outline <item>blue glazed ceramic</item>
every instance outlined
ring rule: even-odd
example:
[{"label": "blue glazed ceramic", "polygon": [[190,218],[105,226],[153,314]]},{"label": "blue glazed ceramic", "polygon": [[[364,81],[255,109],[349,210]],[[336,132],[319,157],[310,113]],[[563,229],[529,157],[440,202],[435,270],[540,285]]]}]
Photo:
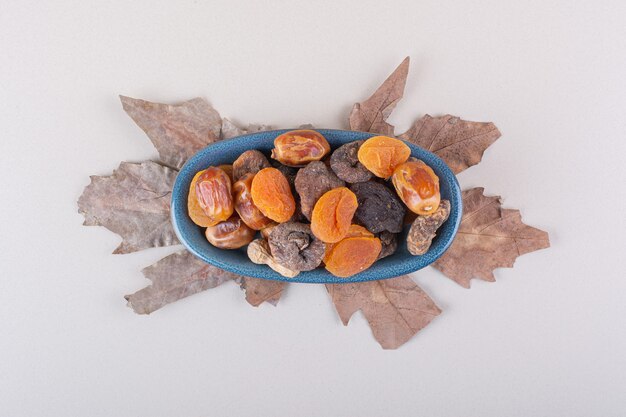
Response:
[{"label": "blue glazed ceramic", "polygon": [[[400,237],[398,249],[395,254],[378,261],[365,271],[347,278],[339,278],[332,275],[323,268],[301,273],[294,278],[285,278],[265,265],[254,264],[248,259],[245,247],[238,250],[221,250],[209,244],[204,235],[204,229],[194,224],[188,215],[187,208],[187,198],[191,181],[197,172],[211,166],[231,163],[243,152],[250,149],[257,149],[269,156],[275,137],[290,130],[276,130],[250,134],[215,143],[200,151],[183,166],[174,184],[171,203],[172,222],[178,238],[189,251],[205,262],[240,275],[272,280],[309,283],[344,283],[386,279],[414,272],[427,266],[439,258],[451,244],[460,224],[462,212],[461,192],[455,176],[446,164],[434,154],[408,142],[412,156],[422,160],[433,169],[440,179],[441,198],[451,200],[451,212],[449,218],[439,230],[428,252],[421,256],[412,256],[406,248],[406,237],[409,227],[405,227],[404,233]],[[317,131],[324,135],[333,149],[348,142],[370,138],[376,134],[362,132],[322,129]]]}]

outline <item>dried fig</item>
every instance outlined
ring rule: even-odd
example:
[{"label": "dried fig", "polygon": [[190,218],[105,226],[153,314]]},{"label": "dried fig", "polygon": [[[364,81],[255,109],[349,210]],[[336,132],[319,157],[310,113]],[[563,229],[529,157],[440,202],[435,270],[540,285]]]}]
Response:
[{"label": "dried fig", "polygon": [[391,255],[397,250],[398,244],[398,235],[387,231],[384,231],[376,235],[380,240],[382,247],[381,251],[377,259],[378,260]]},{"label": "dried fig", "polygon": [[360,147],[365,141],[363,140],[359,140],[342,145],[333,152],[330,158],[330,165],[332,169],[339,178],[349,183],[356,183],[368,181],[372,178],[372,173],[358,160],[358,151]]},{"label": "dried fig", "polygon": [[433,214],[427,215],[421,215],[416,218],[409,231],[407,238],[407,247],[409,252],[413,255],[422,255],[426,253],[430,247],[433,238],[435,237],[437,229],[448,219],[450,212],[450,202],[447,200],[441,200],[438,208]]},{"label": "dried fig", "polygon": [[307,271],[315,269],[322,261],[325,250],[325,244],[314,236],[309,225],[301,223],[288,222],[277,225],[271,232],[269,236],[269,242],[271,253],[275,260],[282,266],[295,271]]},{"label": "dried fig", "polygon": [[312,211],[315,204],[320,197],[329,190],[339,187],[342,187],[346,184],[341,180],[321,161],[315,161],[310,163],[305,167],[299,170],[295,179],[295,188],[300,198],[301,210],[306,219],[310,220]]},{"label": "dried fig", "polygon": [[372,181],[352,184],[350,188],[357,198],[358,202],[358,206],[354,218],[355,222],[364,226],[373,233],[379,233],[386,230],[392,233],[398,233],[402,231],[404,218],[406,210],[402,203],[395,193],[382,184]]},{"label": "dried fig", "polygon": [[285,267],[276,262],[276,260],[271,255],[268,242],[264,239],[257,239],[248,244],[247,252],[249,259],[256,264],[264,264],[285,277],[292,278],[298,275],[300,271],[295,271]]}]

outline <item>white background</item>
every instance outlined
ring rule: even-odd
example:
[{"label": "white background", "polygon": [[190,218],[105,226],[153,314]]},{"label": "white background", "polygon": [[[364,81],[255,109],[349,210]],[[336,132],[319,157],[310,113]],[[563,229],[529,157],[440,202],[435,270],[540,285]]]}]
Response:
[{"label": "white background", "polygon": [[[0,260],[0,416],[507,416],[626,416],[626,275],[624,271],[626,119],[626,10],[623,1],[496,1],[346,1],[308,2],[110,1],[2,1],[0,8]],[[520,257],[513,269],[497,269],[497,283],[474,282],[468,291],[433,270],[420,271],[414,278],[437,302],[444,313],[397,352],[380,349],[360,312],[343,328],[322,286],[291,285],[278,306],[249,307],[237,287],[230,283],[171,305],[150,316],[135,316],[122,297],[148,284],[139,270],[176,249],[162,248],[129,255],[110,255],[120,238],[103,228],[84,228],[75,203],[91,174],[109,174],[121,160],[140,161],[157,156],[149,141],[121,109],[117,93],[170,103],[202,95],[224,115],[242,123],[259,122],[286,128],[308,122],[320,127],[344,127],[352,103],[366,98],[407,54],[413,58],[405,96],[391,119],[401,133],[420,115],[451,113],[470,120],[495,121],[504,136],[486,152],[483,163],[459,175],[463,187],[485,186],[488,194],[502,194],[506,207],[521,209],[525,222],[550,232],[552,248]]]}]

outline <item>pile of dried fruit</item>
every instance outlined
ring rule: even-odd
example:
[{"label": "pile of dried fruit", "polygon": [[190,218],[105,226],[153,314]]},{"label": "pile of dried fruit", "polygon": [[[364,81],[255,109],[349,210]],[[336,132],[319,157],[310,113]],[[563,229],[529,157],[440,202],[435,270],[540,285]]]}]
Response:
[{"label": "pile of dried fruit", "polygon": [[[323,264],[330,273],[339,277],[349,277],[368,268],[379,259],[393,254],[398,246],[398,236],[408,219],[411,224],[406,246],[412,255],[422,255],[427,252],[438,228],[447,220],[450,210],[450,201],[441,200],[438,177],[430,167],[421,161],[410,157],[410,149],[403,141],[385,136],[376,136],[366,140],[344,144],[333,151],[323,135],[313,130],[294,130],[277,136],[271,153],[272,163],[258,150],[247,150],[230,165],[211,167],[197,173],[190,184],[188,207],[190,217],[198,226],[206,227],[205,236],[211,244],[222,249],[237,249],[248,245],[248,255],[252,262],[267,265],[285,277],[295,277],[299,272],[312,270]],[[255,240],[258,230],[263,237]]]}]

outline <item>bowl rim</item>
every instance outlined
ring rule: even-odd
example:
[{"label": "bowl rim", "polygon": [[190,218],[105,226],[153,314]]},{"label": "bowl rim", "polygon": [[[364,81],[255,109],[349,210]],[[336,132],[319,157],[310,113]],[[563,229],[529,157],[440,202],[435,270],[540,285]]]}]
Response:
[{"label": "bowl rim", "polygon": [[[388,266],[377,275],[373,274],[372,267],[350,277],[346,278],[340,278],[318,268],[312,271],[302,272],[294,278],[284,277],[272,270],[266,265],[255,264],[248,260],[249,266],[242,275],[242,268],[229,262],[224,262],[218,257],[210,256],[197,248],[189,242],[179,224],[178,216],[186,217],[190,221],[187,210],[187,194],[188,184],[183,179],[189,170],[196,165],[199,161],[204,160],[215,146],[221,147],[248,140],[248,138],[258,136],[274,136],[294,130],[304,130],[297,128],[295,129],[282,129],[253,132],[212,143],[201,149],[184,163],[177,174],[172,191],[170,205],[170,217],[174,231],[181,244],[197,258],[206,263],[239,275],[263,279],[299,283],[337,284],[361,282],[388,279],[412,273],[427,267],[441,257],[449,249],[458,231],[463,213],[461,190],[456,176],[443,160],[433,153],[410,142],[403,141],[411,150],[411,155],[416,150],[427,155],[429,159],[437,162],[437,168],[444,171],[446,181],[450,186],[451,213],[445,224],[451,222],[452,229],[443,244],[439,244],[434,252],[432,245],[426,254],[409,258],[413,262],[405,261],[397,262],[393,266]],[[336,129],[322,129],[312,128],[307,130],[314,130],[325,136],[329,134],[344,134],[348,133],[363,137],[349,141],[371,138],[380,135],[376,133]],[[427,258],[426,263],[419,260]],[[406,225],[402,233],[406,234]],[[432,162],[427,164],[432,167]],[[191,176],[196,175],[194,171]]]}]

